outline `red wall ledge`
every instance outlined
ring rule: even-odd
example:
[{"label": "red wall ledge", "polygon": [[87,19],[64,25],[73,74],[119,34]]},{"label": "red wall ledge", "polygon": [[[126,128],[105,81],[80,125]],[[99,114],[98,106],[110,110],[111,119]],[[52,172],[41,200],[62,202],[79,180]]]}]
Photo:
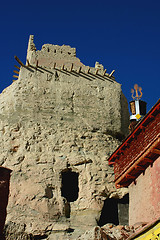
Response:
[{"label": "red wall ledge", "polygon": [[158,101],[152,108],[148,113],[138,124],[133,131],[108,159],[110,165],[114,164],[115,182],[117,188],[129,186],[140,174],[160,156],[160,98]]}]

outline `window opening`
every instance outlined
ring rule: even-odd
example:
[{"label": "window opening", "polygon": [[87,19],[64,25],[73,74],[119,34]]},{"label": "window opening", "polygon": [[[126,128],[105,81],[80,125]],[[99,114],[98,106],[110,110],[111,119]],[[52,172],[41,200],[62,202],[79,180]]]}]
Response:
[{"label": "window opening", "polygon": [[127,194],[121,199],[115,199],[113,198],[107,199],[104,201],[104,205],[102,209],[101,215],[98,224],[100,226],[102,226],[108,223],[112,223],[115,225],[128,225],[129,213],[128,215],[129,203],[129,194]]},{"label": "window opening", "polygon": [[79,190],[78,185],[78,173],[70,171],[64,171],[66,172],[62,172],[62,182],[61,193],[63,197],[65,197],[68,202],[73,202],[77,200],[78,198],[78,194]]},{"label": "window opening", "polygon": [[119,221],[118,220],[118,209],[117,200],[112,198],[111,199],[107,199],[104,201],[104,205],[102,209],[101,215],[98,223],[99,226],[102,226],[108,223],[114,223],[112,224],[118,225]]}]

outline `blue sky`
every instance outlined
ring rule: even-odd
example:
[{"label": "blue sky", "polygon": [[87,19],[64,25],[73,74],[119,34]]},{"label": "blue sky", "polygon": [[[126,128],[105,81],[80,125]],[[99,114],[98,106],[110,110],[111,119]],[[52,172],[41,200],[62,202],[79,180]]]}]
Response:
[{"label": "blue sky", "polygon": [[115,68],[115,73],[116,81],[122,84],[122,89],[128,101],[132,100],[130,92],[136,82],[142,89],[143,95],[142,99],[148,103],[148,110],[156,103],[159,98],[160,80],[159,74],[160,62],[160,1],[137,0],[133,1],[113,0],[87,0],[76,1],[70,0],[66,1],[62,0],[58,2],[53,0],[40,1],[12,1],[2,1],[0,8],[0,27],[1,31],[0,46],[1,54],[0,69],[0,92],[12,83],[12,77],[15,63],[14,56],[15,54],[25,63],[28,40],[30,34],[35,35],[35,43],[38,51],[44,43],[48,43],[60,45],[65,44],[77,48],[77,55],[85,65],[94,66],[96,61],[102,63],[109,73]]}]

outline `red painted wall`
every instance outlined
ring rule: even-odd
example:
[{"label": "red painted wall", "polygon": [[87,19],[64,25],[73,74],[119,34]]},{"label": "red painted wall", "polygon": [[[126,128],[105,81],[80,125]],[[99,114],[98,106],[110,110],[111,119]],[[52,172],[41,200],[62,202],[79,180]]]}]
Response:
[{"label": "red painted wall", "polygon": [[136,180],[136,184],[132,183],[129,187],[129,224],[132,225],[139,222],[151,222],[159,217],[160,217],[160,156],[153,164],[153,165],[148,167],[145,171],[145,173],[140,175]]}]

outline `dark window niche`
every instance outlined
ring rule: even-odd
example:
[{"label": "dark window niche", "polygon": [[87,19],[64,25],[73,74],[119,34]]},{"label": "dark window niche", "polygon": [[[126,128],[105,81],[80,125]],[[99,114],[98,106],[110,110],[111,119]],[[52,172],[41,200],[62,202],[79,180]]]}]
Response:
[{"label": "dark window niche", "polygon": [[112,223],[115,225],[128,225],[129,213],[128,215],[129,203],[129,195],[127,193],[122,199],[118,199],[110,198],[112,199],[107,199],[104,201],[104,205],[102,209],[101,215],[98,224],[100,226],[102,226],[108,223]]},{"label": "dark window niche", "polygon": [[75,172],[73,172],[69,170],[68,171],[62,172],[62,183],[61,192],[62,196],[66,198],[67,202],[73,202],[77,200],[78,198],[78,194],[79,190],[78,185],[78,176],[79,174]]}]

